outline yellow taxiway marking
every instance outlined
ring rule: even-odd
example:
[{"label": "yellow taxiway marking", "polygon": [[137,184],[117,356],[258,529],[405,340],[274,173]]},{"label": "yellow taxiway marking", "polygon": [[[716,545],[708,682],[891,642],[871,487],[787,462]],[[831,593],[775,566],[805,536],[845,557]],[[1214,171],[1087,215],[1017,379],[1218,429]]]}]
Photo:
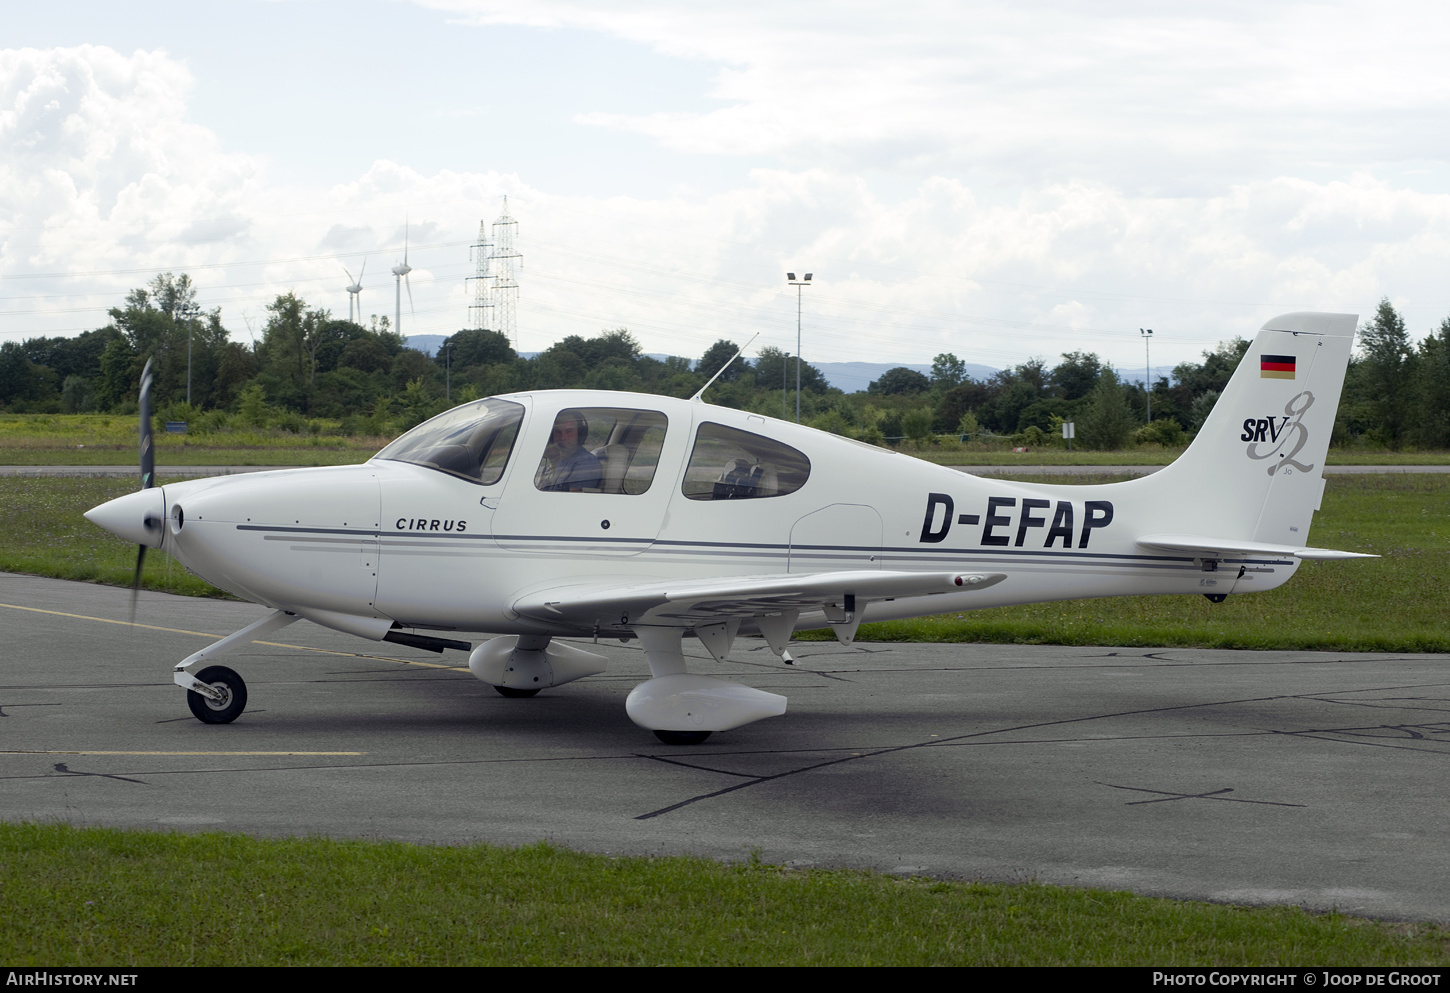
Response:
[{"label": "yellow taxiway marking", "polygon": [[366,756],[368,752],[358,751],[121,751],[81,750],[0,750],[0,754],[23,755],[75,755],[98,756],[226,756],[230,757],[243,756],[304,756],[309,757]]},{"label": "yellow taxiway marking", "polygon": [[[209,633],[144,624],[19,605],[0,603],[1,607],[124,626],[217,639],[222,636]],[[256,641],[252,643],[273,647],[285,648],[314,653],[392,662],[420,667],[444,669],[461,672],[470,672],[469,668],[420,661],[322,649],[283,643]]]},{"label": "yellow taxiway marking", "polygon": [[5,603],[0,603],[0,606],[20,610],[93,621],[167,632],[215,638],[220,637],[208,633],[163,627],[133,622],[102,618],[85,615]]}]

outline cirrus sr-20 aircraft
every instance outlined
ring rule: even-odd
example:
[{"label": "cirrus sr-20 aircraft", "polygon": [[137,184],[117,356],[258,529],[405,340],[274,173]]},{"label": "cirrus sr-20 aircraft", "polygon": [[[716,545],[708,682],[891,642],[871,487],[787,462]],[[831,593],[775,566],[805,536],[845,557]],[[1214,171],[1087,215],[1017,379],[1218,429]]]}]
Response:
[{"label": "cirrus sr-20 aircraft", "polygon": [[1307,545],[1308,533],[1324,487],[1323,465],[1355,331],[1356,316],[1295,312],[1265,323],[1191,447],[1172,465],[1147,477],[1103,485],[1050,485],[982,478],[788,422],[701,402],[629,393],[570,390],[510,394],[460,405],[404,434],[363,465],[297,469],[150,485],[149,437],[143,433],[143,489],[89,510],[88,519],[142,548],[162,548],[198,577],[272,611],[262,619],[177,663],[174,676],[201,721],[227,724],[246,707],[245,681],[223,665],[190,669],[299,619],[372,640],[469,652],[469,670],[507,696],[523,696],[604,670],[605,658],[557,638],[639,639],[652,673],[626,699],[627,716],[668,743],[685,744],[786,711],[785,697],[687,669],[681,641],[691,635],[720,661],[740,634],[761,636],[785,663],[793,631],[828,626],[848,645],[861,622],[1072,598],[1171,593],[1223,597],[1277,588],[1303,560],[1362,557]]}]

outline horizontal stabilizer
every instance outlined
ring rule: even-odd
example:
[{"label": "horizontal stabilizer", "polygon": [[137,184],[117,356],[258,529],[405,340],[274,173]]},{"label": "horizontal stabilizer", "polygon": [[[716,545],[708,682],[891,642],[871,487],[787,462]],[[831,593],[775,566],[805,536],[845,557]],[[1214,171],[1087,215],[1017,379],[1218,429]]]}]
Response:
[{"label": "horizontal stabilizer", "polygon": [[1378,557],[1378,555],[1320,548],[1237,539],[1215,538],[1190,534],[1153,534],[1139,537],[1136,542],[1141,546],[1163,550],[1184,552],[1196,555],[1261,555],[1297,558],[1303,560],[1336,560]]}]

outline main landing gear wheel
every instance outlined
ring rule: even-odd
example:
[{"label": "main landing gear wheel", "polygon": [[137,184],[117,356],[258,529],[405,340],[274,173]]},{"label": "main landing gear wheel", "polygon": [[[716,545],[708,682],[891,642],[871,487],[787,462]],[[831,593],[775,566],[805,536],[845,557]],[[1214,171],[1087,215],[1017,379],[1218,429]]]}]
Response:
[{"label": "main landing gear wheel", "polygon": [[657,729],[652,731],[658,739],[667,745],[695,745],[704,742],[710,735],[712,731],[684,731],[662,730]]},{"label": "main landing gear wheel", "polygon": [[496,685],[495,688],[499,694],[507,698],[528,698],[534,696],[541,691],[538,689],[521,689],[510,687]]},{"label": "main landing gear wheel", "polygon": [[188,706],[195,717],[207,724],[221,724],[233,722],[244,711],[247,701],[247,690],[244,682],[238,673],[224,666],[212,666],[202,670],[195,675],[198,680],[220,691],[222,695],[220,702],[210,699],[194,691],[187,691]]}]

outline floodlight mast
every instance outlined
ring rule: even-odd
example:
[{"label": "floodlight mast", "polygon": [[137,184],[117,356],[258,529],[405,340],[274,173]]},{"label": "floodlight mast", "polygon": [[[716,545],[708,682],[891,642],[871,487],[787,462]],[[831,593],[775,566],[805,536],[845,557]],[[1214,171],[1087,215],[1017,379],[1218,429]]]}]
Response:
[{"label": "floodlight mast", "polygon": [[1139,329],[1145,344],[1145,377],[1146,423],[1151,423],[1151,362],[1149,356],[1149,346],[1153,332],[1151,329]]},{"label": "floodlight mast", "polygon": [[810,285],[813,273],[805,273],[803,279],[798,281],[794,272],[787,272],[788,284],[796,286],[798,290],[797,339],[796,368],[796,420],[799,424],[801,417],[801,321],[803,288]]},{"label": "floodlight mast", "polygon": [[188,336],[187,369],[187,404],[190,408],[192,401],[192,341],[194,334],[196,320],[200,310],[199,306],[193,302],[182,306],[180,310],[182,318],[186,321]]}]

